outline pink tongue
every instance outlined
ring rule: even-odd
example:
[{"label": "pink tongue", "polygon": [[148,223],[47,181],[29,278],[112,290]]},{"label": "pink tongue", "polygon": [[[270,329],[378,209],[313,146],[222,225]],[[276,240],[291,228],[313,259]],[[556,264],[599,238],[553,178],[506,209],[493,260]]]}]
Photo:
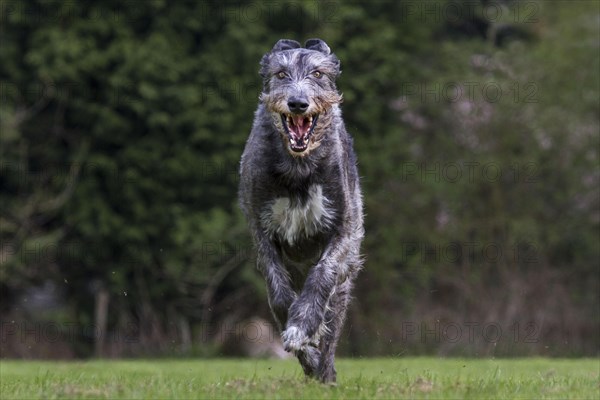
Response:
[{"label": "pink tongue", "polygon": [[307,132],[309,128],[309,120],[303,116],[292,116],[292,121],[293,125],[289,127],[294,134],[294,139],[302,139]]}]

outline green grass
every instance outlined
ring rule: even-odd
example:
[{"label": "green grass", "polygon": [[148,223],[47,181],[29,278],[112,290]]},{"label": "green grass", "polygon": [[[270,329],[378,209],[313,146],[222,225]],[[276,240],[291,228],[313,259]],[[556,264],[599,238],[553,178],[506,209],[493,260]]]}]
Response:
[{"label": "green grass", "polygon": [[487,360],[420,358],[396,358],[392,359],[341,359],[337,361],[338,386],[328,386],[304,379],[296,362],[291,360],[155,360],[67,362],[17,361],[0,361],[0,399],[47,398],[140,398],[311,398],[407,398],[542,399],[546,398],[600,399],[600,359],[543,359]]}]

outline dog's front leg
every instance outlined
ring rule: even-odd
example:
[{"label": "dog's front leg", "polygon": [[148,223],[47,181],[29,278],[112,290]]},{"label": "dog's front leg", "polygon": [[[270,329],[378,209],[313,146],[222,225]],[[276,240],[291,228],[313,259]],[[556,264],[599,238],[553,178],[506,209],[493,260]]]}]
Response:
[{"label": "dog's front leg", "polygon": [[323,320],[327,303],[337,282],[345,280],[348,273],[345,257],[351,245],[350,239],[337,237],[330,242],[319,262],[310,270],[300,295],[293,303],[289,311],[287,326],[282,335],[285,350],[296,352],[305,348],[314,336]]},{"label": "dog's front leg", "polygon": [[288,318],[288,311],[290,307],[296,299],[297,295],[291,287],[290,278],[282,262],[280,257],[273,244],[261,231],[257,230],[255,235],[258,253],[258,267],[265,279],[267,288],[269,306],[281,332],[285,328]]}]

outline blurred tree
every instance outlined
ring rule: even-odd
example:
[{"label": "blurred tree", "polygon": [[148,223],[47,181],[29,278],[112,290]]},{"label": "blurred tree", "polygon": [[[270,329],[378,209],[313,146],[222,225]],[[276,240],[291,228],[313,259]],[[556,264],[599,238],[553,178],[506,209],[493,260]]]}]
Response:
[{"label": "blurred tree", "polygon": [[[347,340],[341,343],[348,353],[381,354],[434,351],[467,354],[540,352],[553,343],[553,354],[594,353],[599,341],[588,333],[598,329],[598,229],[600,221],[598,194],[598,6],[588,2],[556,3],[500,1],[376,2],[318,2],[232,3],[156,0],[147,2],[34,0],[1,2],[0,90],[0,289],[3,319],[10,314],[25,318],[24,292],[49,280],[68,305],[66,313],[44,317],[120,332],[133,328],[135,343],[112,350],[97,345],[96,351],[129,354],[170,352],[174,340],[187,352],[192,344],[208,352],[202,329],[253,316],[268,316],[262,280],[254,270],[251,244],[236,204],[238,161],[252,121],[260,88],[258,61],[277,39],[323,37],[343,62],[339,86],[344,95],[343,111],[359,156],[367,212],[366,267],[359,280]],[[491,349],[490,343],[424,343],[419,335],[403,339],[404,323],[495,321],[504,328],[529,321],[540,327],[538,344]],[[91,355],[93,338],[82,334],[76,347],[80,355]]]}]

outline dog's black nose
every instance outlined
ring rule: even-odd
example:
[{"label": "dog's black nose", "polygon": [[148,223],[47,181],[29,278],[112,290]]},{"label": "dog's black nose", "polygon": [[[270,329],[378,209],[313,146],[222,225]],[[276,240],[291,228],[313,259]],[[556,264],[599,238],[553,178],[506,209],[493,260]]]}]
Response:
[{"label": "dog's black nose", "polygon": [[298,98],[290,98],[287,103],[289,108],[290,112],[295,113],[299,113],[297,114],[303,113],[307,110],[309,106],[308,102],[304,99]]}]

